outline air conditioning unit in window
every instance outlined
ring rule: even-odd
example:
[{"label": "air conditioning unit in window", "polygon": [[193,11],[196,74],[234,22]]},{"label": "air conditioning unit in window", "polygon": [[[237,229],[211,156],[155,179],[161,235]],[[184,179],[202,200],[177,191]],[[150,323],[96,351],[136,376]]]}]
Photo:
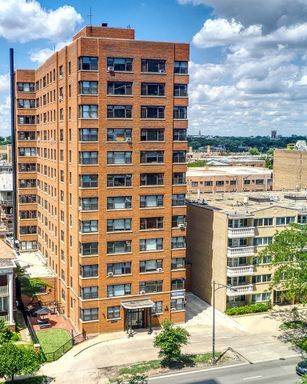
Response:
[{"label": "air conditioning unit in window", "polygon": [[159,73],[165,73],[165,69],[159,69]]},{"label": "air conditioning unit in window", "polygon": [[63,100],[63,96],[59,96],[59,101],[62,102]]},{"label": "air conditioning unit in window", "polygon": [[108,66],[107,69],[108,72],[114,72],[114,66]]},{"label": "air conditioning unit in window", "polygon": [[172,309],[171,307],[171,312],[176,310],[177,309],[173,307]]},{"label": "air conditioning unit in window", "polygon": [[63,75],[60,74],[59,77],[60,80],[63,79]]},{"label": "air conditioning unit in window", "polygon": [[182,230],[186,228],[186,223],[180,223],[179,225],[178,223],[178,228],[182,229]]},{"label": "air conditioning unit in window", "polygon": [[147,292],[144,291],[140,291],[140,294],[143,295]]},{"label": "air conditioning unit in window", "polygon": [[107,276],[109,277],[113,277],[113,272],[108,272]]},{"label": "air conditioning unit in window", "polygon": [[132,143],[132,139],[129,137],[127,137],[125,141],[128,143]]},{"label": "air conditioning unit in window", "polygon": [[157,268],[157,272],[163,272],[163,269],[161,268]]}]

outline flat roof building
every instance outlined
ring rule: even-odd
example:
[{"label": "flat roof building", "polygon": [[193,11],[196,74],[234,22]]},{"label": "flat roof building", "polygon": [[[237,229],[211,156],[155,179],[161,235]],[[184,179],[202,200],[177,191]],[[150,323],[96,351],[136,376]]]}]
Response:
[{"label": "flat roof building", "polygon": [[16,117],[18,209],[18,236],[21,252],[39,252],[57,277],[56,300],[63,305],[65,313],[80,331],[91,333],[142,328],[151,330],[151,325],[159,325],[164,318],[177,322],[185,321],[185,217],[187,126],[189,44],[139,41],[134,39],[134,30],[129,28],[111,28],[103,26],[84,28],[73,37],[73,42],[54,54],[36,70],[16,70]]},{"label": "flat roof building", "polygon": [[189,202],[188,206],[187,219],[187,262],[191,264],[191,291],[211,304],[212,300],[212,281],[226,285],[237,290],[221,289],[216,292],[216,307],[222,311],[229,307],[260,302],[281,303],[283,299],[280,290],[271,291],[270,284],[272,273],[269,257],[262,259],[256,256],[266,245],[270,244],[275,233],[283,230],[291,223],[307,224],[307,191],[297,192],[279,192],[235,193],[208,195],[205,204]]}]

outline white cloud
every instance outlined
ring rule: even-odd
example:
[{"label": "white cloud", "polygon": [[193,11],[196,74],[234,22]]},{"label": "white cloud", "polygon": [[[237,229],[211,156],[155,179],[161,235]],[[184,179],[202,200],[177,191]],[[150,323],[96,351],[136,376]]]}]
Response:
[{"label": "white cloud", "polygon": [[47,39],[54,41],[61,41],[74,32],[77,25],[82,22],[82,16],[71,6],[65,5],[54,10],[47,10],[43,9],[38,1],[34,0],[30,1],[24,0],[0,0],[0,36],[10,41],[27,42],[32,40]]},{"label": "white cloud", "polygon": [[55,45],[54,50],[53,50],[50,48],[44,48],[39,50],[31,51],[30,54],[30,60],[39,64],[39,65],[46,61],[54,52],[58,51],[70,43],[70,41],[65,41],[67,42],[61,42]]},{"label": "white cloud", "polygon": [[1,123],[0,136],[5,136],[10,135],[10,99],[11,98],[7,97],[1,102],[0,103],[0,115]]},{"label": "white cloud", "polygon": [[10,80],[9,73],[1,75],[0,76],[0,93],[3,92],[8,92],[10,84]]}]

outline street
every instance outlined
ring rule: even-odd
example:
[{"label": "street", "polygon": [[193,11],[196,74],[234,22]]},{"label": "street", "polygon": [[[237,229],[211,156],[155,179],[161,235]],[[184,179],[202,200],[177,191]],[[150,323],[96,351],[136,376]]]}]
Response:
[{"label": "street", "polygon": [[295,384],[299,381],[299,377],[295,374],[295,366],[299,360],[297,357],[284,360],[278,360],[261,363],[251,364],[246,364],[238,366],[219,368],[208,370],[207,369],[168,375],[151,378],[149,381],[150,384],[193,384],[238,384],[242,383],[247,384]]}]

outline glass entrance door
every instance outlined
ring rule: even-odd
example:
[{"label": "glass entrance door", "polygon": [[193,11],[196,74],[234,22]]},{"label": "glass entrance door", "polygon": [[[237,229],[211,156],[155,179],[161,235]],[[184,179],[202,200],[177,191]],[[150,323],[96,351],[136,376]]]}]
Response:
[{"label": "glass entrance door", "polygon": [[132,329],[136,329],[145,328],[145,318],[144,313],[145,315],[145,310],[143,309],[137,309],[135,310],[131,310],[130,317],[131,315],[131,323]]}]

